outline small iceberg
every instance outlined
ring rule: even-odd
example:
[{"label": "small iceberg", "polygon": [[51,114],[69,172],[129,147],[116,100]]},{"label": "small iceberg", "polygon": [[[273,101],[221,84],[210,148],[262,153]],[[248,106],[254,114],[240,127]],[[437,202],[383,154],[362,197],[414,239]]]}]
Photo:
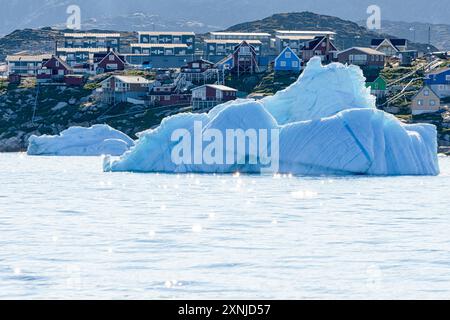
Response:
[{"label": "small iceberg", "polygon": [[39,136],[32,135],[29,139],[29,143],[27,151],[28,155],[41,156],[98,156],[103,155],[120,156],[130,149],[134,145],[134,141],[127,135],[107,125],[95,125],[89,128],[79,127],[72,127],[60,133],[60,135],[54,136],[47,135]]},{"label": "small iceberg", "polygon": [[107,157],[104,161],[104,171],[166,172],[171,173],[280,173],[304,175],[439,175],[437,151],[437,134],[435,126],[427,124],[405,125],[394,116],[376,109],[375,99],[365,85],[365,77],[357,66],[345,66],[337,62],[323,67],[319,58],[312,58],[297,83],[271,97],[258,101],[249,99],[232,101],[216,107],[206,114],[180,114],[164,119],[158,128],[141,133],[135,146],[118,158]]}]

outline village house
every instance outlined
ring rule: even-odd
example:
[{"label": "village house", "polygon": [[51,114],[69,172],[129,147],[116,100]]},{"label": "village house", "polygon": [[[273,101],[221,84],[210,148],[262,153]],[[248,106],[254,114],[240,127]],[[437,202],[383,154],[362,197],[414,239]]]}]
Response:
[{"label": "village house", "polygon": [[100,73],[116,71],[121,71],[125,69],[126,64],[125,59],[123,55],[120,55],[116,52],[111,50],[106,53],[95,53],[93,57],[93,69],[96,73]]},{"label": "village house", "polygon": [[113,75],[101,82],[102,100],[107,103],[113,104],[130,101],[131,100],[144,100],[146,99],[154,81],[151,81],[139,76],[125,76]]},{"label": "village house", "polygon": [[317,56],[321,58],[324,63],[328,63],[332,61],[335,53],[338,51],[333,42],[330,34],[316,37],[312,40],[307,42],[301,50],[301,57],[305,62],[309,61],[312,57]]},{"label": "village house", "polygon": [[185,66],[181,67],[180,73],[185,76],[186,80],[196,83],[204,83],[215,80],[218,80],[218,70],[215,66],[215,64],[207,60],[203,59],[199,59],[187,63]]},{"label": "village house", "polygon": [[286,47],[275,60],[274,63],[274,70],[277,71],[281,71],[300,72],[302,68],[302,61],[297,55],[290,47]]},{"label": "village house", "polygon": [[437,70],[430,72],[425,75],[425,85],[429,86],[441,99],[450,96],[450,67],[445,68]]},{"label": "village house", "polygon": [[61,58],[70,66],[74,68],[83,68],[89,71],[94,62],[94,55],[98,55],[101,54],[105,55],[109,52],[107,48],[67,48],[57,47],[57,56]]},{"label": "village house", "polygon": [[66,75],[74,73],[72,69],[65,61],[58,57],[54,56],[44,63],[41,68],[37,70],[37,81],[41,83],[46,82],[63,82]]},{"label": "village house", "polygon": [[386,97],[387,93],[387,82],[382,76],[372,75],[370,76],[366,76],[366,87],[371,89],[371,94],[375,96],[380,99]]},{"label": "village house", "polygon": [[150,91],[149,96],[149,100],[151,105],[156,106],[189,106],[191,102],[192,95],[188,93],[184,92],[180,92],[175,84],[169,85],[162,85],[156,82]]},{"label": "village house", "polygon": [[23,77],[34,77],[37,75],[37,71],[42,68],[43,64],[47,61],[52,58],[52,54],[45,54],[41,55],[10,55],[6,57],[6,61],[8,66],[8,75],[14,74]]},{"label": "village house", "polygon": [[443,105],[441,104],[441,100],[437,93],[435,93],[433,89],[428,86],[424,86],[413,98],[410,105],[411,109],[413,115],[417,115],[427,113],[433,113],[438,111],[442,109]]},{"label": "village house", "polygon": [[182,44],[186,45],[184,54],[191,55],[195,53],[195,37],[196,37],[194,32],[173,32],[163,31],[159,32],[155,31],[151,32],[145,31],[139,31],[138,34],[139,44]]},{"label": "village house", "polygon": [[237,99],[237,90],[223,85],[207,84],[202,86],[192,89],[192,105],[194,110],[200,110],[213,108],[214,106],[233,100]]},{"label": "village house", "polygon": [[210,40],[233,40],[238,43],[240,43],[243,41],[261,41],[261,55],[265,55],[269,53],[271,45],[271,35],[268,33],[261,33],[239,32],[210,32]]},{"label": "village house", "polygon": [[67,48],[110,48],[115,51],[120,52],[120,41],[121,37],[120,33],[64,33],[64,47]]},{"label": "village house", "polygon": [[344,64],[350,64],[357,65],[364,68],[369,69],[375,69],[380,70],[384,68],[385,64],[385,55],[384,53],[371,48],[359,47],[353,47],[348,49],[341,51],[337,53],[337,61]]},{"label": "village house", "polygon": [[253,46],[246,41],[242,41],[240,44],[235,47],[233,54],[233,65],[231,71],[232,73],[237,74],[238,77],[245,74],[252,74],[259,71],[258,57],[257,56],[258,54]]},{"label": "village house", "polygon": [[[220,60],[224,57],[234,53],[237,46],[241,44],[244,40],[232,40],[234,39],[224,40],[207,39],[204,41],[205,45],[205,53],[209,60],[215,61]],[[246,43],[252,46],[257,56],[259,56],[261,53],[262,42],[259,40],[245,40]],[[221,57],[217,60],[216,57]]]},{"label": "village house", "polygon": [[408,41],[405,39],[389,39],[385,38],[387,39],[372,39],[371,43],[371,47],[376,50],[384,53],[387,57],[396,56],[401,52],[407,51],[408,45]]},{"label": "village house", "polygon": [[330,37],[331,40],[333,40],[336,34],[336,33],[329,31],[315,31],[293,30],[275,30],[275,46],[278,53],[281,53],[286,47],[290,47],[298,56],[300,54],[302,49],[308,43],[306,42],[313,41],[317,37],[323,36]]}]

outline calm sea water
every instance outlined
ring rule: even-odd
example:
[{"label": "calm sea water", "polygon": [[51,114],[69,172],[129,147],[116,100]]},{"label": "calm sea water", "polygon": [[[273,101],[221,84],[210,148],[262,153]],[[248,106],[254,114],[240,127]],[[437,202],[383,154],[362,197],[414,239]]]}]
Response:
[{"label": "calm sea water", "polygon": [[450,298],[450,158],[441,158],[442,175],[436,177],[294,177],[130,174],[125,173],[102,174],[100,158],[32,158],[22,154],[0,154],[0,299],[13,298],[35,299],[58,298],[81,299],[125,299],[270,298],[282,299],[301,298]]}]

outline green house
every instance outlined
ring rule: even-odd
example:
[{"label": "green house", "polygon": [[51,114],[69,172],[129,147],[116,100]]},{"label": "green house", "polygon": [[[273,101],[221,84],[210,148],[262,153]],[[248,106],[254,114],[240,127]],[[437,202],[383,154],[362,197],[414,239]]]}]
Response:
[{"label": "green house", "polygon": [[366,77],[366,87],[371,89],[371,93],[377,97],[383,97],[386,95],[387,85],[387,81],[381,76],[368,76],[370,77]]}]

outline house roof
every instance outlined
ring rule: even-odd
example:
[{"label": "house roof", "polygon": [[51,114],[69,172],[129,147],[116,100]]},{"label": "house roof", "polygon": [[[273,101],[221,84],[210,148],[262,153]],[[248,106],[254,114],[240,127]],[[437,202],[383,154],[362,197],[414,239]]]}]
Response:
[{"label": "house roof", "polygon": [[269,37],[272,36],[268,33],[255,33],[237,32],[210,32],[211,35],[218,36],[254,36],[265,37]]},{"label": "house roof", "polygon": [[338,54],[344,53],[349,51],[352,50],[357,50],[370,55],[381,55],[385,56],[385,54],[384,53],[374,49],[366,47],[353,47],[339,52]]},{"label": "house roof", "polygon": [[13,62],[25,61],[32,62],[40,62],[44,60],[47,60],[52,58],[52,55],[50,54],[43,54],[41,55],[8,55],[6,59],[6,61]]},{"label": "house roof", "polygon": [[386,79],[380,75],[369,75],[364,77],[366,77],[366,83],[372,83],[379,79],[381,79],[385,81],[386,83]]},{"label": "house roof", "polygon": [[57,52],[71,53],[79,53],[83,52],[94,53],[107,53],[109,49],[105,48],[72,48],[58,47],[57,50]]},{"label": "house roof", "polygon": [[331,31],[321,31],[309,30],[311,31],[305,30],[275,30],[275,33],[279,35],[336,35],[336,33]]},{"label": "house roof", "polygon": [[406,46],[407,44],[407,39],[389,39],[385,38],[387,39],[372,39],[371,42],[371,46],[375,47],[379,47],[384,41],[388,41],[393,47],[399,51],[400,51],[398,47],[401,46]]},{"label": "house roof", "polygon": [[122,82],[132,84],[149,84],[153,82],[154,81],[151,81],[139,76],[123,76],[115,75],[113,76],[112,76],[103,81],[104,82],[110,79],[111,78],[115,78]]},{"label": "house roof", "polygon": [[103,38],[117,38],[121,37],[120,33],[66,33],[65,32],[64,37],[71,38],[69,37],[76,38],[84,38],[88,37]]},{"label": "house roof", "polygon": [[[317,36],[312,40],[306,43],[305,48],[304,46],[303,50],[315,50],[316,47],[326,39],[326,37],[324,36]],[[330,40],[330,45],[336,49],[334,46]]]},{"label": "house roof", "polygon": [[193,32],[174,31],[173,31],[139,31],[138,34],[141,35],[152,35],[156,36],[163,35],[172,35],[177,36],[188,35],[195,36],[195,33]]},{"label": "house roof", "polygon": [[434,70],[430,72],[427,73],[427,75],[435,75],[440,74],[446,72],[448,72],[450,69],[450,67],[445,67],[447,68],[437,69],[439,70]]},{"label": "house roof", "polygon": [[286,51],[290,51],[292,55],[298,59],[300,61],[303,59],[300,59],[298,55],[289,47],[287,47],[276,57],[275,62],[279,60],[283,55]]},{"label": "house roof", "polygon": [[316,37],[313,35],[277,35],[276,38],[283,40],[312,40]]},{"label": "house roof", "polygon": [[439,95],[429,86],[426,85],[422,87],[412,99],[413,100],[423,91],[426,89],[427,89],[431,92],[438,98],[439,98]]},{"label": "house roof", "polygon": [[72,69],[65,61],[58,57],[54,56],[51,59],[46,62],[43,66],[44,68],[52,59],[56,59],[62,66],[64,66],[65,69],[70,70]]},{"label": "house roof", "polygon": [[244,41],[248,43],[249,44],[261,44],[263,43],[259,40],[251,40],[233,39],[228,39],[224,40],[220,39],[221,40],[211,39],[207,39],[203,41],[206,43],[210,43],[227,44],[239,44],[243,42]]},{"label": "house roof", "polygon": [[214,63],[208,60],[201,58],[199,59],[198,59],[191,61],[187,62],[187,64],[194,63],[205,63],[209,64],[214,65]]},{"label": "house roof", "polygon": [[235,92],[239,91],[235,89],[224,85],[208,84],[198,87],[191,89],[193,90],[197,90],[204,87],[209,87],[217,90],[224,91],[231,91]]},{"label": "house roof", "polygon": [[125,64],[125,58],[114,51],[111,50],[105,54],[106,53],[100,53],[94,54],[94,58],[102,59],[99,62],[99,64],[103,62],[108,56],[112,54],[116,56],[121,62]]},{"label": "house roof", "polygon": [[172,44],[166,43],[162,44],[158,43],[143,43],[145,44],[139,43],[135,43],[130,45],[131,47],[146,48],[186,48],[188,47],[187,44]]}]

